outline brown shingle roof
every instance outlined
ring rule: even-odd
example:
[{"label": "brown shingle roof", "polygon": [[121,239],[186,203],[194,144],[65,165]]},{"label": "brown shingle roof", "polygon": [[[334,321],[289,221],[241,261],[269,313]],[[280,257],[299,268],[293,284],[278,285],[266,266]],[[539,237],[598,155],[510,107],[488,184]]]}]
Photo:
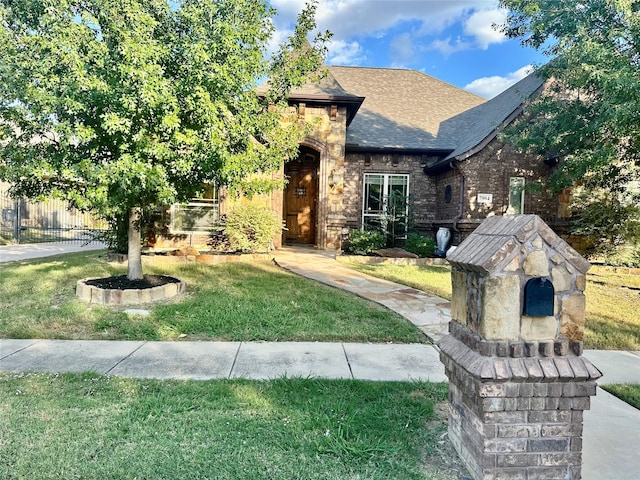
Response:
[{"label": "brown shingle roof", "polygon": [[475,149],[482,146],[488,140],[493,139],[502,128],[513,119],[513,115],[518,114],[525,101],[531,98],[542,87],[543,82],[534,72],[487,102],[463,113],[443,123],[442,130],[463,128],[465,134],[460,138],[455,150],[444,161],[455,158],[461,160],[475,153]]},{"label": "brown shingle roof", "polygon": [[341,67],[333,66],[327,68],[343,90],[365,99],[357,115],[347,130],[347,144],[364,148],[383,148],[427,150],[455,150],[461,132],[454,128],[441,132],[441,124],[446,120],[450,120],[459,114],[485,102],[483,98],[430,76],[414,70],[356,67]]}]

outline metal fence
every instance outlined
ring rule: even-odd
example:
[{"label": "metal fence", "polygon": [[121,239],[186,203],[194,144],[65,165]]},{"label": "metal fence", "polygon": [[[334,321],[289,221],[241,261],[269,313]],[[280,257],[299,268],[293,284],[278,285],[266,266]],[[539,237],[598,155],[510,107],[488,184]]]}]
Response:
[{"label": "metal fence", "polygon": [[92,215],[70,207],[68,202],[52,198],[43,202],[33,202],[23,199],[14,199],[9,196],[7,183],[0,183],[0,243],[12,242],[17,243],[64,242],[86,243],[94,240],[96,234],[107,229],[106,223],[97,219]]}]

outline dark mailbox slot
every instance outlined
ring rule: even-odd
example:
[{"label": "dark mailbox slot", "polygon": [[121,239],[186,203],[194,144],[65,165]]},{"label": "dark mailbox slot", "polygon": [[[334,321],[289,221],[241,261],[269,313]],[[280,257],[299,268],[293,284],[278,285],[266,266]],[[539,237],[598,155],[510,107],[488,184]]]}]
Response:
[{"label": "dark mailbox slot", "polygon": [[531,279],[526,283],[524,293],[524,309],[523,314],[529,316],[554,316],[554,288],[552,282],[547,278],[541,277]]}]

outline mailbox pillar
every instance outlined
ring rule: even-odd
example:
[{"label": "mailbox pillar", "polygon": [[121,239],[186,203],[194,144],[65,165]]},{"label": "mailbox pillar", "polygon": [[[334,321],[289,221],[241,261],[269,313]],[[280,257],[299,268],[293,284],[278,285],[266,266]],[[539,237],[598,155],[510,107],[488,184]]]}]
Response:
[{"label": "mailbox pillar", "polygon": [[449,437],[475,480],[523,480],[542,479],[574,480],[581,479],[583,411],[590,408],[590,397],[596,393],[596,381],[602,374],[582,354],[584,323],[586,273],[591,265],[557,235],[536,215],[489,217],[448,258],[452,268],[452,317],[448,335],[439,342],[440,356],[449,380]]}]

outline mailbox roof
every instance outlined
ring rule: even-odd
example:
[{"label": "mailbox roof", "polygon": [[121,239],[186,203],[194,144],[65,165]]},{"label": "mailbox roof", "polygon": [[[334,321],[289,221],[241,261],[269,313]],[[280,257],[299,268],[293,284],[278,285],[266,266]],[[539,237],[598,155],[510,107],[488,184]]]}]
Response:
[{"label": "mailbox roof", "polygon": [[525,243],[534,239],[539,235],[551,250],[560,255],[575,268],[583,274],[587,272],[591,265],[561,238],[537,215],[510,215],[489,217],[446,258],[452,265],[462,269],[477,271],[487,275],[501,272],[512,259],[519,253],[521,248]]}]

